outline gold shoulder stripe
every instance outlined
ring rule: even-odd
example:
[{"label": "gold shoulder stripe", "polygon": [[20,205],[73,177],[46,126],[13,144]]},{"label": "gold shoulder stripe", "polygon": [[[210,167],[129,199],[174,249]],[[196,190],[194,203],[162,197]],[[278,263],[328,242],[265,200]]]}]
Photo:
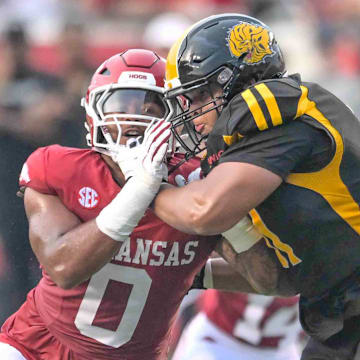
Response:
[{"label": "gold shoulder stripe", "polygon": [[300,87],[302,93],[298,103],[298,106],[296,116],[295,118],[297,118],[303,115],[308,111],[315,106],[315,103],[311,101],[309,101],[308,96],[308,88],[305,88],[307,87],[301,85]]},{"label": "gold shoulder stripe", "polygon": [[283,122],[280,110],[279,108],[275,97],[271,91],[264,83],[261,83],[255,86],[256,91],[257,90],[264,100],[268,109],[271,119],[273,126],[277,126],[282,124]]},{"label": "gold shoulder stripe", "polygon": [[268,129],[268,125],[258,102],[253,94],[249,88],[241,93],[241,95],[247,104],[248,107],[251,112],[255,122],[257,126],[260,131]]},{"label": "gold shoulder stripe", "polygon": [[293,173],[289,175],[285,181],[288,183],[315,191],[324,198],[335,212],[360,235],[360,207],[354,199],[342,179],[340,173],[340,168],[344,150],[344,145],[341,134],[333,127],[331,123],[317,108],[315,103],[307,98],[307,89],[302,87],[303,94],[302,99],[299,104],[299,113],[302,112],[321,124],[331,133],[336,145],[336,150],[333,158],[329,164],[320,171],[309,173]]},{"label": "gold shoulder stripe", "polygon": [[270,230],[268,228],[262,220],[258,212],[254,208],[249,213],[252,219],[254,226],[267,238],[271,240],[274,246],[271,246],[267,240],[267,246],[277,249],[276,253],[283,267],[289,267],[288,263],[286,259],[284,259],[284,255],[279,252],[280,251],[286,254],[289,260],[292,265],[296,265],[302,261],[302,260],[295,255],[293,250],[291,246],[287,244],[282,242],[278,236]]}]

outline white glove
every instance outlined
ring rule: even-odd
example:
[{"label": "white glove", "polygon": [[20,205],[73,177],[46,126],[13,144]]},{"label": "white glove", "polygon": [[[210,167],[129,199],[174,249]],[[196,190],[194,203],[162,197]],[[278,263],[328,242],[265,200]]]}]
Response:
[{"label": "white glove", "polygon": [[110,151],[110,155],[114,162],[118,164],[126,180],[133,176],[134,176],[135,170],[139,167],[141,148],[140,137],[135,139],[133,138],[129,139],[126,145],[118,145],[113,147]]},{"label": "white glove", "polygon": [[141,154],[139,158],[142,166],[139,166],[134,176],[150,176],[153,180],[148,177],[148,181],[158,180],[160,185],[163,179],[167,180],[168,174],[168,169],[165,163],[167,150],[169,145],[169,140],[171,135],[170,126],[172,124],[163,120],[157,123],[152,122],[147,128],[144,134],[143,142],[141,148]]},{"label": "white glove", "polygon": [[153,121],[147,128],[144,134],[142,143],[140,144],[139,139],[132,139],[125,145],[111,151],[111,158],[118,164],[124,175],[126,180],[133,176],[141,177],[145,181],[150,184],[155,183],[160,183],[163,179],[167,180],[168,173],[168,169],[165,163],[168,146],[168,141],[171,135],[170,128],[170,123],[163,121],[155,122]]}]

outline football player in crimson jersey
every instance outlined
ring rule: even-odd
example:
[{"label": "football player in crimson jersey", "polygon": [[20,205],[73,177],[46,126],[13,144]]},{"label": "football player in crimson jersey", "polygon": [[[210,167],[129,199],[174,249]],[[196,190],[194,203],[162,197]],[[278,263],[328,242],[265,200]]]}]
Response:
[{"label": "football player in crimson jersey", "polygon": [[300,319],[304,329],[310,337],[302,354],[302,360],[324,359],[350,360],[360,355],[360,285],[359,281],[360,225],[360,123],[352,111],[334,95],[315,83],[302,81],[299,74],[290,75],[286,73],[282,53],[271,29],[259,20],[240,14],[221,14],[206,18],[193,25],[173,46],[168,53],[166,75],[167,91],[165,95],[171,105],[180,96],[188,100],[182,114],[171,117],[174,136],[181,140],[176,130],[180,125],[188,134],[188,141],[182,145],[188,149],[188,157],[200,153],[205,142],[207,154],[202,164],[205,178],[180,188],[167,188],[159,193],[154,204],[155,213],[167,223],[185,232],[204,235],[224,233],[230,244],[246,232],[248,217],[266,239],[257,241],[250,239],[234,249],[233,260],[248,280],[254,274],[246,264],[260,251],[264,259],[274,258],[277,266],[270,270],[260,261],[255,269],[263,268],[262,277],[271,285],[266,293],[281,294],[300,294]]},{"label": "football player in crimson jersey", "polygon": [[[25,209],[29,222],[29,233],[31,245],[42,267],[43,276],[39,283],[28,295],[23,306],[3,324],[0,335],[1,359],[54,360],[144,360],[163,360],[167,358],[167,345],[178,306],[214,247],[217,237],[202,238],[197,235],[188,235],[172,228],[157,218],[148,207],[168,170],[162,161],[170,150],[168,142],[170,136],[169,125],[162,120],[170,111],[163,99],[163,84],[165,61],[152,51],[132,49],[109,58],[95,72],[84,101],[87,117],[88,138],[91,149],[66,148],[56,145],[40,148],[30,155],[23,167],[19,183],[24,196]],[[199,178],[199,161],[193,160],[174,170],[169,176],[169,182],[173,185],[186,183],[193,178]],[[121,171],[118,164],[126,168],[126,162],[137,162],[136,173]],[[184,155],[174,154],[168,161],[168,166],[173,167],[183,159]]]},{"label": "football player in crimson jersey", "polygon": [[301,326],[298,320],[298,297],[277,298],[277,297],[212,290],[207,290],[199,295],[194,306],[197,313],[184,328],[174,353],[172,360],[188,360],[203,359],[220,360],[224,359],[231,360],[241,359],[246,360],[260,360],[264,359],[275,360],[299,360],[302,344],[302,335]]}]

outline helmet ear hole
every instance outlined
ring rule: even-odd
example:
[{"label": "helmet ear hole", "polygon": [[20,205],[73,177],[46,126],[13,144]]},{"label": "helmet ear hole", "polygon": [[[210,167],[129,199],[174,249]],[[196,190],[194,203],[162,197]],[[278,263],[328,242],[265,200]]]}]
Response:
[{"label": "helmet ear hole", "polygon": [[230,80],[233,75],[233,71],[227,67],[219,73],[217,77],[217,83],[221,85],[222,87]]},{"label": "helmet ear hole", "polygon": [[105,75],[109,76],[111,74],[108,68],[106,67],[99,72],[100,75],[104,75],[107,76]]}]

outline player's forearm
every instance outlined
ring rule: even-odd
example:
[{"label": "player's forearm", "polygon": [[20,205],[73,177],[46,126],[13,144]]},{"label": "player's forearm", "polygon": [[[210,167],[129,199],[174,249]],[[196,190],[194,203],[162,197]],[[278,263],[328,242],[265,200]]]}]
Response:
[{"label": "player's forearm", "polygon": [[119,247],[119,243],[111,239],[99,230],[94,220],[84,223],[73,213],[66,208],[57,196],[43,194],[31,188],[26,188],[24,196],[24,204],[29,223],[29,239],[33,250],[37,258],[54,282],[61,287],[66,288],[70,288],[86,280],[102,266],[110,260]]},{"label": "player's forearm", "polygon": [[152,205],[154,211],[159,218],[171,226],[181,231],[192,234],[196,234],[196,220],[194,217],[195,210],[198,206],[198,202],[196,199],[196,193],[194,193],[195,197],[192,197],[193,193],[189,191],[190,185],[186,186],[186,191],[182,188],[173,187],[166,184],[161,186],[160,190]]},{"label": "player's forearm", "polygon": [[[249,211],[262,202],[281,181],[279,177],[261,168],[249,164],[235,163],[223,163],[218,166],[204,179],[192,182],[181,188],[162,189],[156,198],[154,204],[154,210],[161,219],[181,231],[203,235],[210,235],[222,233],[231,228],[247,215]],[[265,181],[254,181],[261,173]],[[269,177],[273,180],[270,184],[265,186]]]},{"label": "player's forearm", "polygon": [[225,201],[218,195],[218,191],[209,189],[208,182],[205,180],[195,181],[181,188],[176,187],[162,186],[158,194],[153,203],[153,208],[156,214],[159,218],[173,227],[181,231],[192,234],[207,235],[214,235],[226,230],[232,226],[240,214],[232,215],[228,213]]},{"label": "player's forearm", "polygon": [[46,257],[42,249],[43,255],[39,259],[46,271],[55,283],[59,286],[66,289],[74,287],[87,280],[113,258],[119,250],[121,243],[113,240],[99,230],[94,220],[78,226],[57,238],[49,239],[46,251]]},{"label": "player's forearm", "polygon": [[213,287],[215,289],[227,291],[233,291],[249,293],[259,293],[244,277],[233,269],[224,259],[219,258],[217,259],[210,259],[211,263]]}]

